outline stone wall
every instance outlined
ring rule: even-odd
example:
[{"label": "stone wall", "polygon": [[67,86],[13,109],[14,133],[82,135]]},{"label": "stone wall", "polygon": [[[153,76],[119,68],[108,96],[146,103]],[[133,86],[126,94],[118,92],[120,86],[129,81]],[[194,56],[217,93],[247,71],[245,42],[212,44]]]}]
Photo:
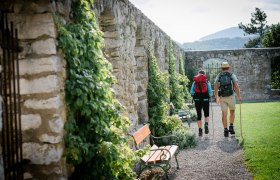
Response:
[{"label": "stone wall", "polygon": [[[4,178],[4,172],[3,163],[2,148],[2,143],[0,143],[0,180],[3,176]],[[3,122],[2,117],[2,97],[0,93],[0,133],[2,137],[2,126],[3,128],[2,120]],[[2,67],[0,64],[0,74],[2,71]],[[0,58],[2,54],[1,48],[0,49]],[[2,88],[1,86],[3,85],[1,84],[0,83],[0,88]],[[2,142],[2,138],[0,141],[1,142]]]},{"label": "stone wall", "polygon": [[14,22],[14,26],[18,29],[19,46],[23,49],[19,54],[20,94],[21,92],[21,117],[23,140],[23,158],[31,161],[25,168],[25,178],[46,179],[58,179],[67,176],[66,171],[66,162],[63,156],[64,145],[63,141],[64,131],[64,124],[66,120],[66,107],[64,99],[65,63],[62,53],[58,50],[57,43],[57,28],[54,22],[52,13],[55,11],[68,18],[69,5],[68,1],[64,1],[64,4],[58,2],[53,4],[48,0],[35,1],[13,1],[8,8],[11,13],[8,14],[8,20]]},{"label": "stone wall", "polygon": [[[149,42],[157,58],[160,69],[165,72],[168,70],[168,46],[170,37],[166,34],[150,20],[139,10],[127,0],[95,0],[94,9],[97,18],[102,31],[104,32],[105,46],[104,52],[108,59],[113,65],[114,74],[117,78],[118,82],[114,87],[117,97],[120,101],[127,109],[128,115],[132,122],[131,129],[138,126],[138,125],[148,121],[148,114],[147,110],[148,106],[147,101],[147,96],[146,92],[148,79],[148,62],[146,49],[147,49]],[[179,56],[184,54],[183,50],[175,43],[173,43],[174,54],[176,58],[177,70],[178,68],[178,64]]]},{"label": "stone wall", "polygon": [[[71,0],[57,1],[42,0],[40,1],[34,0],[26,1],[17,0],[5,3],[5,8],[9,9],[8,20],[14,22],[14,26],[18,29],[19,46],[23,49],[19,54],[20,83],[23,143],[23,158],[31,161],[25,168],[25,178],[42,179],[62,179],[67,178],[66,162],[63,156],[64,146],[63,140],[64,130],[64,126],[66,119],[66,105],[64,99],[64,87],[66,63],[63,54],[57,46],[57,28],[54,22],[53,12],[57,12],[64,17],[65,21],[69,20],[70,4]],[[127,0],[95,0],[94,9],[96,13],[100,27],[104,31],[105,45],[104,52],[106,57],[113,65],[113,72],[119,82],[114,87],[118,99],[125,107],[128,115],[132,122],[131,131],[140,124],[148,121],[147,104],[147,97],[146,93],[148,78],[148,62],[146,48],[150,42],[157,58],[159,67],[163,71],[168,71],[168,45],[171,38],[168,36]],[[177,59],[177,70],[178,68],[178,57],[185,54],[173,41],[174,54]],[[0,179],[3,177],[2,172],[3,169],[1,147],[0,148]],[[2,121],[0,118],[0,126]]]},{"label": "stone wall", "polygon": [[209,59],[214,58],[218,58],[223,60],[228,61],[231,66],[231,71],[237,75],[241,89],[241,93],[243,100],[251,101],[252,100],[268,100],[276,97],[271,90],[271,60],[276,57],[280,57],[280,48],[269,48],[263,49],[257,48],[259,49],[249,49],[227,50],[199,51],[185,51],[186,62],[186,68],[193,67],[197,70],[203,66],[203,62]]}]

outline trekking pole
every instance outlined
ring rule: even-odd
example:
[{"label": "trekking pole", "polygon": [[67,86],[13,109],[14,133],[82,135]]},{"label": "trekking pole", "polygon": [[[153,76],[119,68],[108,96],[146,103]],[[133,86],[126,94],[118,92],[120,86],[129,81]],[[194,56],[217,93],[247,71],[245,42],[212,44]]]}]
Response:
[{"label": "trekking pole", "polygon": [[242,122],[241,118],[242,120],[241,115],[241,102],[242,104],[241,99],[239,105],[240,103],[240,131],[242,139],[243,139],[242,128]]},{"label": "trekking pole", "polygon": [[210,97],[211,103],[211,108],[212,122],[213,136],[213,140],[214,138],[214,126],[213,113],[212,99],[212,97]]}]

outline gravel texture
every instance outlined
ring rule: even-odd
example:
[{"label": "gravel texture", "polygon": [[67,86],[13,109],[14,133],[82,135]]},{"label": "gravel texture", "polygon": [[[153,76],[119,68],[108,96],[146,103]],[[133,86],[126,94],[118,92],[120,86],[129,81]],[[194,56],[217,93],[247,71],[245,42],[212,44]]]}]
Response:
[{"label": "gravel texture", "polygon": [[[203,179],[212,180],[252,180],[253,178],[250,172],[249,173],[244,164],[242,147],[239,145],[237,140],[234,135],[229,135],[229,137],[224,137],[223,132],[223,128],[221,120],[221,112],[220,107],[213,103],[212,107],[213,111],[214,131],[214,136],[213,133],[213,125],[212,121],[211,108],[210,111],[209,134],[205,135],[204,133],[202,137],[198,137],[198,130],[196,122],[192,122],[190,127],[193,132],[197,135],[197,146],[194,148],[185,149],[180,151],[178,158],[180,169],[176,170],[176,163],[174,158],[172,159],[171,164],[171,168],[168,173],[169,179],[174,180],[205,180]],[[144,179],[165,179],[161,172],[156,174],[158,175],[151,176]],[[160,170],[156,170],[157,172],[161,171]]]}]

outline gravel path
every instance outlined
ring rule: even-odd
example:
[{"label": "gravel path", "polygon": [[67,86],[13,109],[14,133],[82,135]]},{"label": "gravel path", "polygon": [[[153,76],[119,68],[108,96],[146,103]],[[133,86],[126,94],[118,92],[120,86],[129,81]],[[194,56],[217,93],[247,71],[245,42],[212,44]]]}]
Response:
[{"label": "gravel path", "polygon": [[[214,131],[214,138],[213,135],[213,129],[211,115],[210,113],[209,135],[202,134],[204,135],[198,138],[198,142],[195,148],[181,150],[178,156],[179,165],[181,169],[177,170],[174,158],[173,157],[172,163],[172,167],[169,171],[169,179],[174,180],[202,180],[206,179],[213,180],[253,180],[252,176],[245,167],[243,163],[243,151],[234,135],[230,135],[227,139],[223,134],[223,129],[221,119],[221,114],[220,107],[213,103]],[[192,122],[191,125],[191,129],[198,135],[198,130],[196,122]],[[210,111],[211,114],[211,108]]]}]

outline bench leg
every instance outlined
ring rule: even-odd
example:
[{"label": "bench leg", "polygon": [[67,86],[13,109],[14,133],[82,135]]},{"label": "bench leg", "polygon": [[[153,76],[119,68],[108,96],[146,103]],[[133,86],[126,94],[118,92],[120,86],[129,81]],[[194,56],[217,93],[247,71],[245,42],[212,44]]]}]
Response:
[{"label": "bench leg", "polygon": [[177,165],[177,169],[179,169],[179,166],[177,158],[177,154],[175,154],[175,158]]}]

